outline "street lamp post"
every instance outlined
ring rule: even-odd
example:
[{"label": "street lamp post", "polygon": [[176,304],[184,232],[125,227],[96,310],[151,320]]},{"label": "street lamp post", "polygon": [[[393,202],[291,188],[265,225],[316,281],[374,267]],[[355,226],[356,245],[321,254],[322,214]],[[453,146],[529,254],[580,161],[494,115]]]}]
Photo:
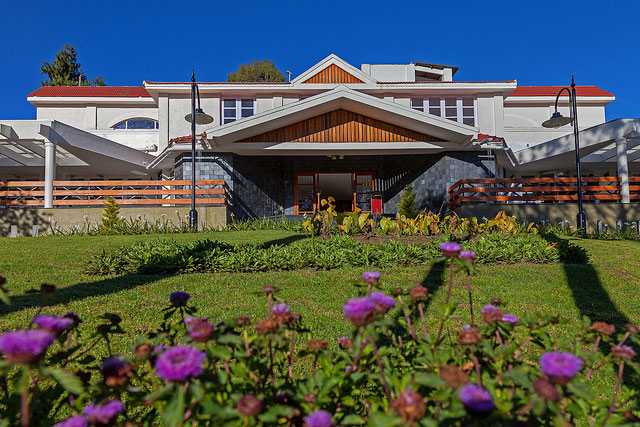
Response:
[{"label": "street lamp post", "polygon": [[[191,123],[192,142],[191,153],[191,169],[192,174],[191,197],[191,209],[189,213],[189,225],[193,231],[197,231],[198,221],[198,215],[196,209],[196,130],[196,124],[208,124],[213,122],[213,118],[205,113],[200,107],[200,102],[199,89],[196,83],[194,70],[192,70],[191,85],[191,105],[192,109],[191,113],[185,116],[185,120]],[[196,106],[196,96],[197,98],[197,109]]]},{"label": "street lamp post", "polygon": [[[575,82],[572,75],[571,89],[565,87],[561,88],[556,97],[555,104],[555,110],[550,119],[542,123],[542,126],[548,128],[558,128],[567,124],[572,123],[574,134],[576,161],[577,187],[578,201],[577,227],[580,229],[582,236],[586,231],[586,216],[583,207],[583,202],[581,176],[581,162],[579,136]],[[572,117],[563,117],[558,111],[558,100],[563,91],[566,91],[569,97],[570,107],[570,113]]]}]

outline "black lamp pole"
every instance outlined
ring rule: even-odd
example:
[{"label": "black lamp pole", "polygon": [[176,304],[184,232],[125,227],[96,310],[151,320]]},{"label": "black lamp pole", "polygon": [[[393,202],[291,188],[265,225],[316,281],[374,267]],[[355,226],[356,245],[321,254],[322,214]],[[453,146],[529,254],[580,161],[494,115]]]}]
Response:
[{"label": "black lamp pole", "polygon": [[[556,97],[555,104],[555,111],[550,119],[541,124],[545,127],[556,128],[572,122],[574,134],[576,161],[577,187],[578,203],[577,226],[580,230],[583,237],[586,231],[586,216],[583,207],[583,201],[581,175],[581,163],[579,135],[577,108],[577,102],[575,84],[573,76],[572,77],[571,89],[565,87],[561,88]],[[563,117],[558,111],[558,104],[559,98],[563,91],[566,91],[569,97],[571,114],[573,119]]]},{"label": "black lamp pole", "polygon": [[198,215],[196,209],[196,149],[196,90],[195,75],[193,69],[191,80],[191,93],[192,115],[191,126],[192,138],[191,155],[192,183],[191,187],[192,191],[191,209],[189,215],[189,223],[192,230],[196,231],[198,223]]}]

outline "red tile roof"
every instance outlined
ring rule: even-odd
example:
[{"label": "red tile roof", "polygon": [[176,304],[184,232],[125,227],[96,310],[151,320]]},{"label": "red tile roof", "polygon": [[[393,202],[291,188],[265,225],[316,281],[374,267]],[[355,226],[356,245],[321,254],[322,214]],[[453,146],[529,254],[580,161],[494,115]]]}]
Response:
[{"label": "red tile roof", "polygon": [[144,87],[130,86],[43,86],[28,95],[28,97],[151,97]]},{"label": "red tile roof", "polygon": [[487,134],[479,133],[477,139],[474,141],[483,142],[503,142],[504,138],[491,135]]},{"label": "red tile roof", "polygon": [[[519,96],[527,97],[548,96],[555,97],[563,86],[518,86],[508,97]],[[594,97],[613,97],[613,94],[595,86],[576,86],[576,92],[577,96]]]},{"label": "red tile roof", "polygon": [[[170,145],[174,144],[187,143],[191,143],[192,139],[192,135],[188,135],[186,136],[182,136],[171,139],[170,140]],[[207,136],[205,132],[200,134],[196,134],[196,140],[201,139],[206,139]]]}]

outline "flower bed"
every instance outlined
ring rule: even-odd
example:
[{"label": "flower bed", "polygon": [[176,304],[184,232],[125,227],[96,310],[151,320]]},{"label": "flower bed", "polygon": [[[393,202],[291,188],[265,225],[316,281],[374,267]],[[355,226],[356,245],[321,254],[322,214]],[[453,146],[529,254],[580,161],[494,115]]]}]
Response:
[{"label": "flower bed", "polygon": [[[634,347],[640,344],[637,327],[630,324],[618,329],[603,322],[583,325],[577,338],[555,334],[560,317],[533,313],[508,313],[498,298],[480,308],[473,298],[471,283],[477,255],[452,241],[439,246],[450,273],[446,303],[441,307],[431,308],[428,289],[419,285],[409,289],[388,289],[378,272],[365,272],[357,285],[359,296],[344,303],[344,320],[353,326],[349,334],[333,343],[311,337],[296,309],[280,299],[276,286],[265,286],[266,309],[263,318],[209,319],[198,316],[188,293],[174,291],[160,316],[157,333],[132,341],[131,352],[101,360],[91,355],[95,344],[123,332],[119,316],[107,313],[95,331],[83,330],[81,321],[72,312],[62,317],[39,315],[26,330],[6,332],[0,337],[0,371],[10,387],[0,389],[0,415],[5,423],[29,425],[34,408],[55,418],[70,417],[59,426],[104,425],[129,421],[142,424],[187,425],[265,425],[282,424],[307,426],[437,424],[466,425],[613,423],[635,422],[635,391],[622,386],[622,371],[629,366],[628,380],[639,381]],[[466,282],[471,323],[461,328],[450,329],[458,305],[450,297],[454,281]],[[616,391],[611,399],[595,396],[590,384],[593,372],[609,365],[616,368]],[[55,291],[50,285],[42,287],[43,298]],[[426,327],[429,317],[438,320],[432,330]]]},{"label": "flower bed", "polygon": [[[422,244],[406,244],[396,241],[392,241],[379,244],[367,244],[356,241],[348,236],[333,236],[326,239],[304,244],[262,246],[253,244],[232,245],[212,240],[207,240],[185,243],[162,239],[137,243],[109,252],[104,252],[93,257],[87,267],[89,274],[119,274],[127,272],[153,273],[200,272],[246,272],[280,270],[294,270],[304,268],[329,269],[350,266],[358,267],[396,265],[420,265],[429,263],[440,254],[439,244],[444,237]],[[585,250],[563,239],[551,244],[538,236],[524,234],[512,236],[496,233],[463,242],[464,248],[478,253],[478,263],[515,263],[519,262],[542,263],[558,262],[584,263],[588,260]]]}]

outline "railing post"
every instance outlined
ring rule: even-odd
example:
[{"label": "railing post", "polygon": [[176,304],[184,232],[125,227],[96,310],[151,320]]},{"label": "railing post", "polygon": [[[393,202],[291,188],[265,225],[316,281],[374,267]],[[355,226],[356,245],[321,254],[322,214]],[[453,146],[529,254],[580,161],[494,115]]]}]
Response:
[{"label": "railing post", "polygon": [[44,141],[45,151],[45,170],[44,193],[44,208],[53,208],[53,200],[54,182],[56,174],[56,146],[54,142],[48,141]]},{"label": "railing post", "polygon": [[623,137],[615,140],[616,146],[617,171],[620,182],[621,203],[627,204],[630,203],[630,197],[629,180],[628,167],[627,144],[627,140]]}]

